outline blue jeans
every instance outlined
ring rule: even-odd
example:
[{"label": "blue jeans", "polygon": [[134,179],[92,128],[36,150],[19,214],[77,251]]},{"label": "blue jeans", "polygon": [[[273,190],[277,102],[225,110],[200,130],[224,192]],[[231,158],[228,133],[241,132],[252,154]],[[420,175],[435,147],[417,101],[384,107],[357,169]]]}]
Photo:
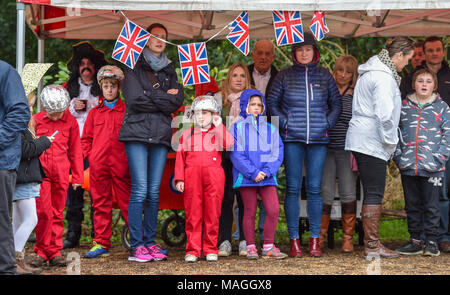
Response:
[{"label": "blue jeans", "polygon": [[450,160],[446,162],[445,175],[443,179],[443,186],[442,193],[439,200],[440,210],[440,223],[438,231],[438,242],[450,242],[450,234],[449,230],[450,230],[449,224],[450,204],[449,196],[448,196],[450,181]]},{"label": "blue jeans", "polygon": [[[134,249],[140,246],[148,246],[153,244],[156,234],[158,219],[159,195],[160,187],[168,151],[168,147],[157,144],[148,144],[137,142],[126,142],[125,146],[130,172],[132,186],[130,195],[128,212],[130,240],[130,248]],[[144,213],[144,217],[142,220],[142,213]]]},{"label": "blue jeans", "polygon": [[327,146],[322,144],[314,144],[292,143],[287,142],[284,146],[285,158],[286,184],[286,194],[284,206],[287,222],[288,231],[290,240],[299,238],[299,225],[300,205],[299,200],[302,183],[303,164],[305,161],[306,171],[307,214],[309,219],[310,238],[318,238],[320,234],[322,205],[321,186],[324,165],[326,157]]}]

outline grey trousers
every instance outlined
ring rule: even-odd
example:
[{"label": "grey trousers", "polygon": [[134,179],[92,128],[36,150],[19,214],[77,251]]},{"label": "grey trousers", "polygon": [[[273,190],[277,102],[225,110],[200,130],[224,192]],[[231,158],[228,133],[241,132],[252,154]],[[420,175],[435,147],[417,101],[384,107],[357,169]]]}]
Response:
[{"label": "grey trousers", "polygon": [[338,179],[338,190],[341,203],[347,203],[356,200],[356,181],[357,177],[356,173],[352,171],[350,164],[350,151],[327,149],[327,153],[322,180],[322,192],[323,204],[332,205],[334,199],[336,187],[336,176]]},{"label": "grey trousers", "polygon": [[11,219],[12,199],[15,188],[16,179],[17,175],[15,171],[0,170],[0,274],[16,274],[15,255],[14,240]]}]

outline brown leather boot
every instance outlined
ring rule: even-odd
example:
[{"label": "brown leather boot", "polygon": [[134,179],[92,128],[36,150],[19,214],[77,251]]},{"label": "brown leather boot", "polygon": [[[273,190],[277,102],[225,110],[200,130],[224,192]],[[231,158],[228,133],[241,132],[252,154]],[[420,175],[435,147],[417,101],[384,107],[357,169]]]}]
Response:
[{"label": "brown leather boot", "polygon": [[16,250],[16,262],[17,274],[20,275],[30,275],[33,273],[25,267],[26,263],[25,261],[23,252],[17,252]]},{"label": "brown leather boot", "polygon": [[290,249],[289,256],[292,257],[301,257],[302,255],[300,243],[299,239],[290,239]]},{"label": "brown leather boot", "polygon": [[325,242],[327,239],[327,235],[330,219],[330,217],[332,206],[333,205],[323,204],[322,209],[321,224],[319,240],[319,247],[322,249],[324,246]]},{"label": "brown leather boot", "polygon": [[397,258],[399,254],[389,249],[382,245],[380,241],[378,232],[380,219],[381,215],[381,205],[363,205],[361,214],[363,223],[364,233],[364,255],[366,258],[370,257],[393,258]]},{"label": "brown leather boot", "polygon": [[353,235],[355,230],[356,218],[356,201],[350,202],[341,204],[341,210],[342,220],[341,218],[343,235],[342,238],[342,252],[346,253],[350,253],[354,251],[353,240]]}]

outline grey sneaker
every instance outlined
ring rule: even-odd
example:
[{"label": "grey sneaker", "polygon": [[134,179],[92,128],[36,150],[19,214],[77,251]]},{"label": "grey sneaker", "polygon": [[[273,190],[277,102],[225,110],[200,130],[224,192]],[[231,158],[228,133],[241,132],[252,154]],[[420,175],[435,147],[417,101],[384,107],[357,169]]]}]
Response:
[{"label": "grey sneaker", "polygon": [[239,256],[247,256],[248,253],[247,248],[246,241],[244,240],[245,241],[240,241],[239,246]]},{"label": "grey sneaker", "polygon": [[432,241],[427,241],[424,248],[423,253],[423,255],[428,256],[439,256],[440,254],[440,252],[437,243]]},{"label": "grey sneaker", "polygon": [[232,247],[230,241],[226,240],[222,242],[218,248],[218,256],[225,257],[231,255]]},{"label": "grey sneaker", "polygon": [[207,254],[206,257],[206,261],[218,261],[218,255],[213,253],[209,253],[211,254]]},{"label": "grey sneaker", "polygon": [[280,251],[277,247],[273,246],[271,249],[267,250],[262,249],[262,258],[268,259],[266,258],[282,259],[286,258],[288,255],[284,253],[280,252]]},{"label": "grey sneaker", "polygon": [[185,262],[197,262],[198,259],[199,258],[194,255],[192,254],[187,254],[186,256],[185,254]]}]

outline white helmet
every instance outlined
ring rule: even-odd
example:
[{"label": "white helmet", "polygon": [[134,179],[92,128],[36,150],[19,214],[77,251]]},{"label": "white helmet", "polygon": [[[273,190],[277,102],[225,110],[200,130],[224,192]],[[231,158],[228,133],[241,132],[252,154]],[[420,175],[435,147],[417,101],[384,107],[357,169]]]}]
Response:
[{"label": "white helmet", "polygon": [[124,79],[124,75],[122,70],[119,67],[111,65],[106,65],[102,67],[98,70],[97,76],[97,80],[99,84],[100,84],[103,79],[107,78],[111,78],[119,81],[120,82]]},{"label": "white helmet", "polygon": [[193,117],[195,111],[202,110],[206,110],[219,113],[220,111],[220,107],[217,102],[214,98],[213,96],[203,95],[204,96],[199,96],[195,98],[191,106],[190,113],[191,111],[191,117]]},{"label": "white helmet", "polygon": [[58,112],[62,112],[66,110],[69,105],[70,97],[68,92],[63,86],[59,85],[47,85],[42,91],[40,95],[40,99],[44,108],[45,108],[46,112],[50,114]]}]

